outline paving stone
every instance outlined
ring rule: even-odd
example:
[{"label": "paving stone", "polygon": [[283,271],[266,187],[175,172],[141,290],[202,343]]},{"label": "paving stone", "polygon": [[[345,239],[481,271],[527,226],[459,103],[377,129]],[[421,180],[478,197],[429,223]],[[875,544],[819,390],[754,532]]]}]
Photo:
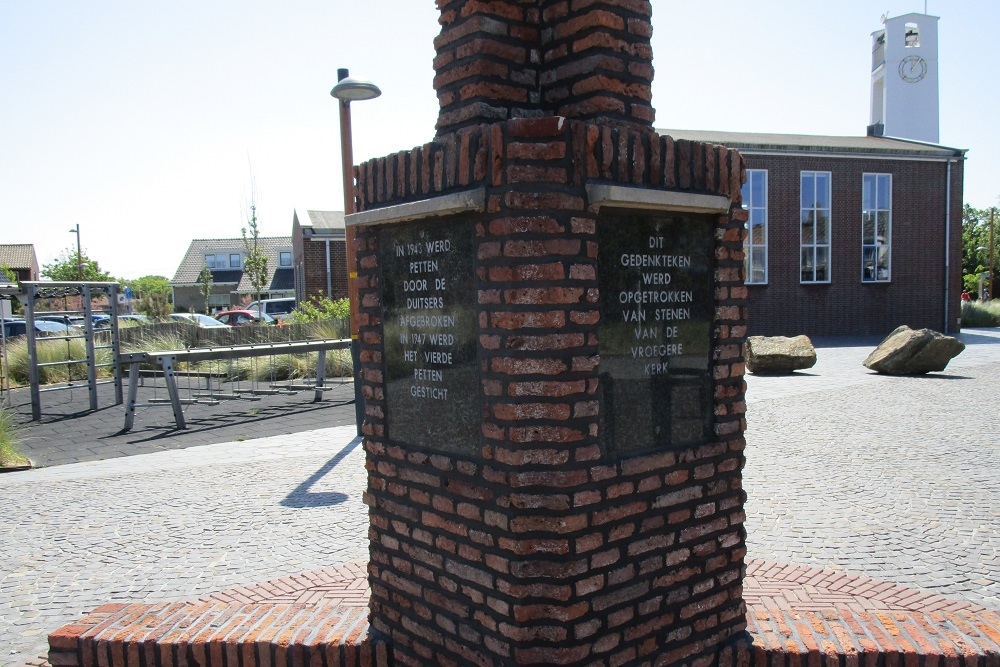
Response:
[{"label": "paving stone", "polygon": [[[0,475],[0,552],[0,663],[19,666],[46,652],[45,634],[108,601],[177,601],[366,558],[367,511],[360,498],[367,479],[353,425],[329,428],[334,423],[353,424],[353,405],[343,404],[297,414],[288,405],[254,426],[268,438],[192,446],[190,434],[212,438],[229,428],[245,430],[242,413],[199,417],[190,433],[139,429],[114,451],[134,455],[97,460],[115,449],[82,440],[101,430],[78,434],[69,421],[30,427],[51,444],[51,467]],[[872,345],[817,340],[818,363],[809,373],[780,378],[748,376],[747,517],[749,556],[757,561],[800,564],[879,579],[994,608],[1000,608],[1000,442],[1000,414],[967,408],[991,394],[1000,369],[1000,329],[961,335],[968,348],[942,373],[920,378],[879,377],[860,366]],[[90,416],[115,431],[123,414],[120,407]]]}]

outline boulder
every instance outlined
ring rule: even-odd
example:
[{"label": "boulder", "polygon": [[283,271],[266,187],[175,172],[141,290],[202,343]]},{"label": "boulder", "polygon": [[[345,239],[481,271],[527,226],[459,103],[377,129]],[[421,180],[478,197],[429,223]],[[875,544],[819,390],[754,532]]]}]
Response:
[{"label": "boulder", "polygon": [[897,375],[916,375],[944,370],[951,359],[961,353],[965,347],[963,343],[954,338],[929,329],[914,330],[904,325],[891,332],[864,361],[864,366],[880,374]]},{"label": "boulder", "polygon": [[817,358],[815,350],[809,338],[803,335],[792,337],[778,336],[774,337],[754,336],[748,337],[746,348],[746,367],[749,372],[760,375],[769,374],[784,374],[814,366]]}]

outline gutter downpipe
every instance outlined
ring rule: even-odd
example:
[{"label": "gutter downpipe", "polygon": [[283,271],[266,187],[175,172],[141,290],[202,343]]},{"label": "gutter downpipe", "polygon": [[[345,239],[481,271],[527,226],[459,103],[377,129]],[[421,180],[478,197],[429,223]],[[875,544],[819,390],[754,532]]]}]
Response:
[{"label": "gutter downpipe", "polygon": [[950,333],[949,325],[950,316],[949,318],[950,306],[949,302],[950,268],[950,224],[951,190],[952,160],[950,157],[947,161],[946,200],[945,231],[945,243],[944,308],[944,334]]},{"label": "gutter downpipe", "polygon": [[328,237],[325,241],[325,250],[326,272],[327,294],[328,299],[332,299],[332,288],[331,265],[330,240]]}]

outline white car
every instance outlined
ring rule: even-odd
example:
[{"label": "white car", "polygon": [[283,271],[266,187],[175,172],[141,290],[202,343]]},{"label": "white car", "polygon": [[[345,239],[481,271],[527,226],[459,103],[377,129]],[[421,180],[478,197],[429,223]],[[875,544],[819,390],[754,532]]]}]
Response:
[{"label": "white car", "polygon": [[194,313],[172,313],[169,317],[173,320],[182,322],[202,328],[231,328],[230,326],[221,322],[207,315]]}]

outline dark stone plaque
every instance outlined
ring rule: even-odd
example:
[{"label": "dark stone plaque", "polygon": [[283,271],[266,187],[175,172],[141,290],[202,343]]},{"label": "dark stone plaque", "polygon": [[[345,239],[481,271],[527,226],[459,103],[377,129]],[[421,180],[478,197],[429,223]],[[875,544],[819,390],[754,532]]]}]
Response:
[{"label": "dark stone plaque", "polygon": [[387,434],[390,439],[420,446],[457,452],[477,453],[480,445],[479,378],[477,363],[475,292],[473,266],[472,225],[465,222],[449,223],[428,222],[404,224],[383,230],[379,240],[383,306],[387,404]]},{"label": "dark stone plaque", "polygon": [[712,380],[710,375],[711,325],[714,316],[713,221],[709,216],[689,214],[602,213],[598,220],[600,311],[599,333],[602,448],[609,457],[652,448],[677,448],[703,443],[711,437],[713,409]]}]

